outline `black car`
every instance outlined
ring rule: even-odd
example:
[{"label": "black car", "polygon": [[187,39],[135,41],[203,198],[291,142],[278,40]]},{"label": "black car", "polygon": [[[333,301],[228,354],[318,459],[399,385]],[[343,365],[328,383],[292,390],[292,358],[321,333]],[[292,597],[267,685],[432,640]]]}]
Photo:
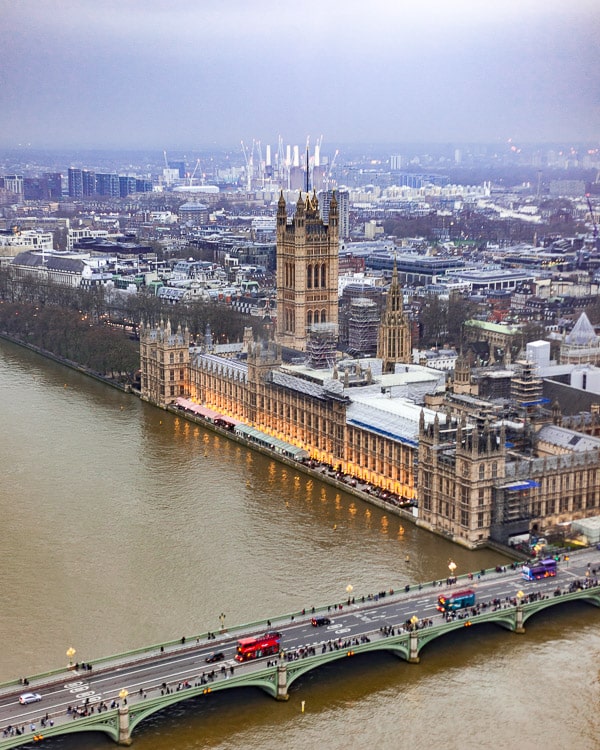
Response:
[{"label": "black car", "polygon": [[213,663],[221,661],[225,658],[224,654],[221,652],[212,652],[206,657],[205,661],[208,663]]},{"label": "black car", "polygon": [[311,620],[312,625],[316,627],[321,626],[332,624],[330,618],[322,616],[317,616],[319,617],[313,617]]}]

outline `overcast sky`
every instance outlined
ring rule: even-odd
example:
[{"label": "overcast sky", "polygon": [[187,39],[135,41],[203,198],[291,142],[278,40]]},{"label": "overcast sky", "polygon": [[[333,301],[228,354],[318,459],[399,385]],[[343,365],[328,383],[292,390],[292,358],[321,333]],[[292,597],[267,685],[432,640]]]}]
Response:
[{"label": "overcast sky", "polygon": [[485,142],[597,141],[600,137],[600,0],[327,0],[288,2],[277,0],[0,0],[0,145],[88,147],[200,148],[211,145],[239,146],[240,140],[276,144],[280,134],[288,144],[323,135],[324,143]]}]

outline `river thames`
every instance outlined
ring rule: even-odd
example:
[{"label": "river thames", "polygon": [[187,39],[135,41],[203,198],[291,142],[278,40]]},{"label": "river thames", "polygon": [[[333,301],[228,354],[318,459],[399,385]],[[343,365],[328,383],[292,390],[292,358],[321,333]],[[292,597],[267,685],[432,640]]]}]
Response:
[{"label": "river thames", "polygon": [[[70,646],[83,661],[218,628],[223,613],[226,627],[346,599],[348,585],[356,596],[448,576],[448,561],[455,561],[458,574],[507,561],[492,551],[467,551],[383,511],[188,422],[6,342],[0,341],[2,544],[0,550],[2,585],[0,681],[63,667]],[[183,704],[148,719],[132,736],[138,750],[265,749],[325,746],[333,750],[360,748],[494,748],[500,750],[531,746],[551,750],[600,748],[600,611],[586,604],[552,608],[530,619],[524,636],[487,625],[450,635],[425,648],[417,666],[382,653],[352,659],[311,673],[292,685],[289,702],[279,704],[257,690],[226,691]],[[97,750],[115,746],[102,735],[83,735],[43,743],[62,750]]]}]

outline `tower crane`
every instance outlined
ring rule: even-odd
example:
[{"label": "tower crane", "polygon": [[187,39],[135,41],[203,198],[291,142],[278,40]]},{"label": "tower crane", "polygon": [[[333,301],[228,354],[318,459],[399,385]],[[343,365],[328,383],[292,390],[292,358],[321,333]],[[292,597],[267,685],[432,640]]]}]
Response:
[{"label": "tower crane", "polygon": [[329,185],[336,159],[339,153],[339,150],[336,150],[329,166],[324,182],[325,191],[329,190]]},{"label": "tower crane", "polygon": [[253,141],[253,153],[256,146],[258,158],[258,174],[261,181],[261,187],[264,187],[264,166],[263,162],[261,140],[256,140],[258,141]]},{"label": "tower crane", "polygon": [[289,164],[286,158],[284,146],[283,138],[280,134],[278,137],[278,146],[277,159],[279,174],[279,179],[281,184],[285,189],[289,189]]},{"label": "tower crane", "polygon": [[197,159],[196,162],[195,166],[193,170],[189,179],[189,186],[191,187],[193,183],[193,180],[200,164],[200,159]]},{"label": "tower crane", "polygon": [[246,188],[249,193],[251,191],[252,169],[252,155],[249,156],[243,141],[241,141],[241,146],[245,161],[246,167]]},{"label": "tower crane", "polygon": [[586,199],[589,211],[593,229],[593,237],[595,241],[598,236],[598,227],[595,219],[595,215],[593,209],[590,199],[590,195],[588,192],[586,195]]}]

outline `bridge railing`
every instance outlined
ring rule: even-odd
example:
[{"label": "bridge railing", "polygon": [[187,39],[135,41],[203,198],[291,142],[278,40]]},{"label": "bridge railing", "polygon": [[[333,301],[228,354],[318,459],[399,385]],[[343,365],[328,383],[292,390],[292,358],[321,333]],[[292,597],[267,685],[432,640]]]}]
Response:
[{"label": "bridge railing", "polygon": [[[153,658],[162,653],[167,654],[190,650],[202,645],[212,644],[217,645],[221,640],[234,636],[250,635],[261,630],[274,629],[280,626],[302,618],[310,619],[315,614],[333,614],[348,606],[348,597],[335,603],[302,609],[275,617],[271,620],[263,619],[235,626],[163,642],[104,657],[89,659],[85,663],[92,666],[95,671],[111,668],[118,664],[129,664]],[[446,579],[441,578],[422,583],[401,585],[396,589],[350,598],[353,604],[362,604],[380,602],[382,598],[387,599],[409,597],[420,591],[448,585]],[[454,578],[455,585],[465,585],[483,576],[502,575],[516,571],[524,562],[515,561],[504,565],[463,574]],[[70,678],[75,665],[68,665],[64,667],[26,676],[28,686],[32,688],[37,684],[46,684]],[[25,685],[22,678],[0,683],[0,694],[19,693]],[[208,637],[214,634],[214,638]]]}]

